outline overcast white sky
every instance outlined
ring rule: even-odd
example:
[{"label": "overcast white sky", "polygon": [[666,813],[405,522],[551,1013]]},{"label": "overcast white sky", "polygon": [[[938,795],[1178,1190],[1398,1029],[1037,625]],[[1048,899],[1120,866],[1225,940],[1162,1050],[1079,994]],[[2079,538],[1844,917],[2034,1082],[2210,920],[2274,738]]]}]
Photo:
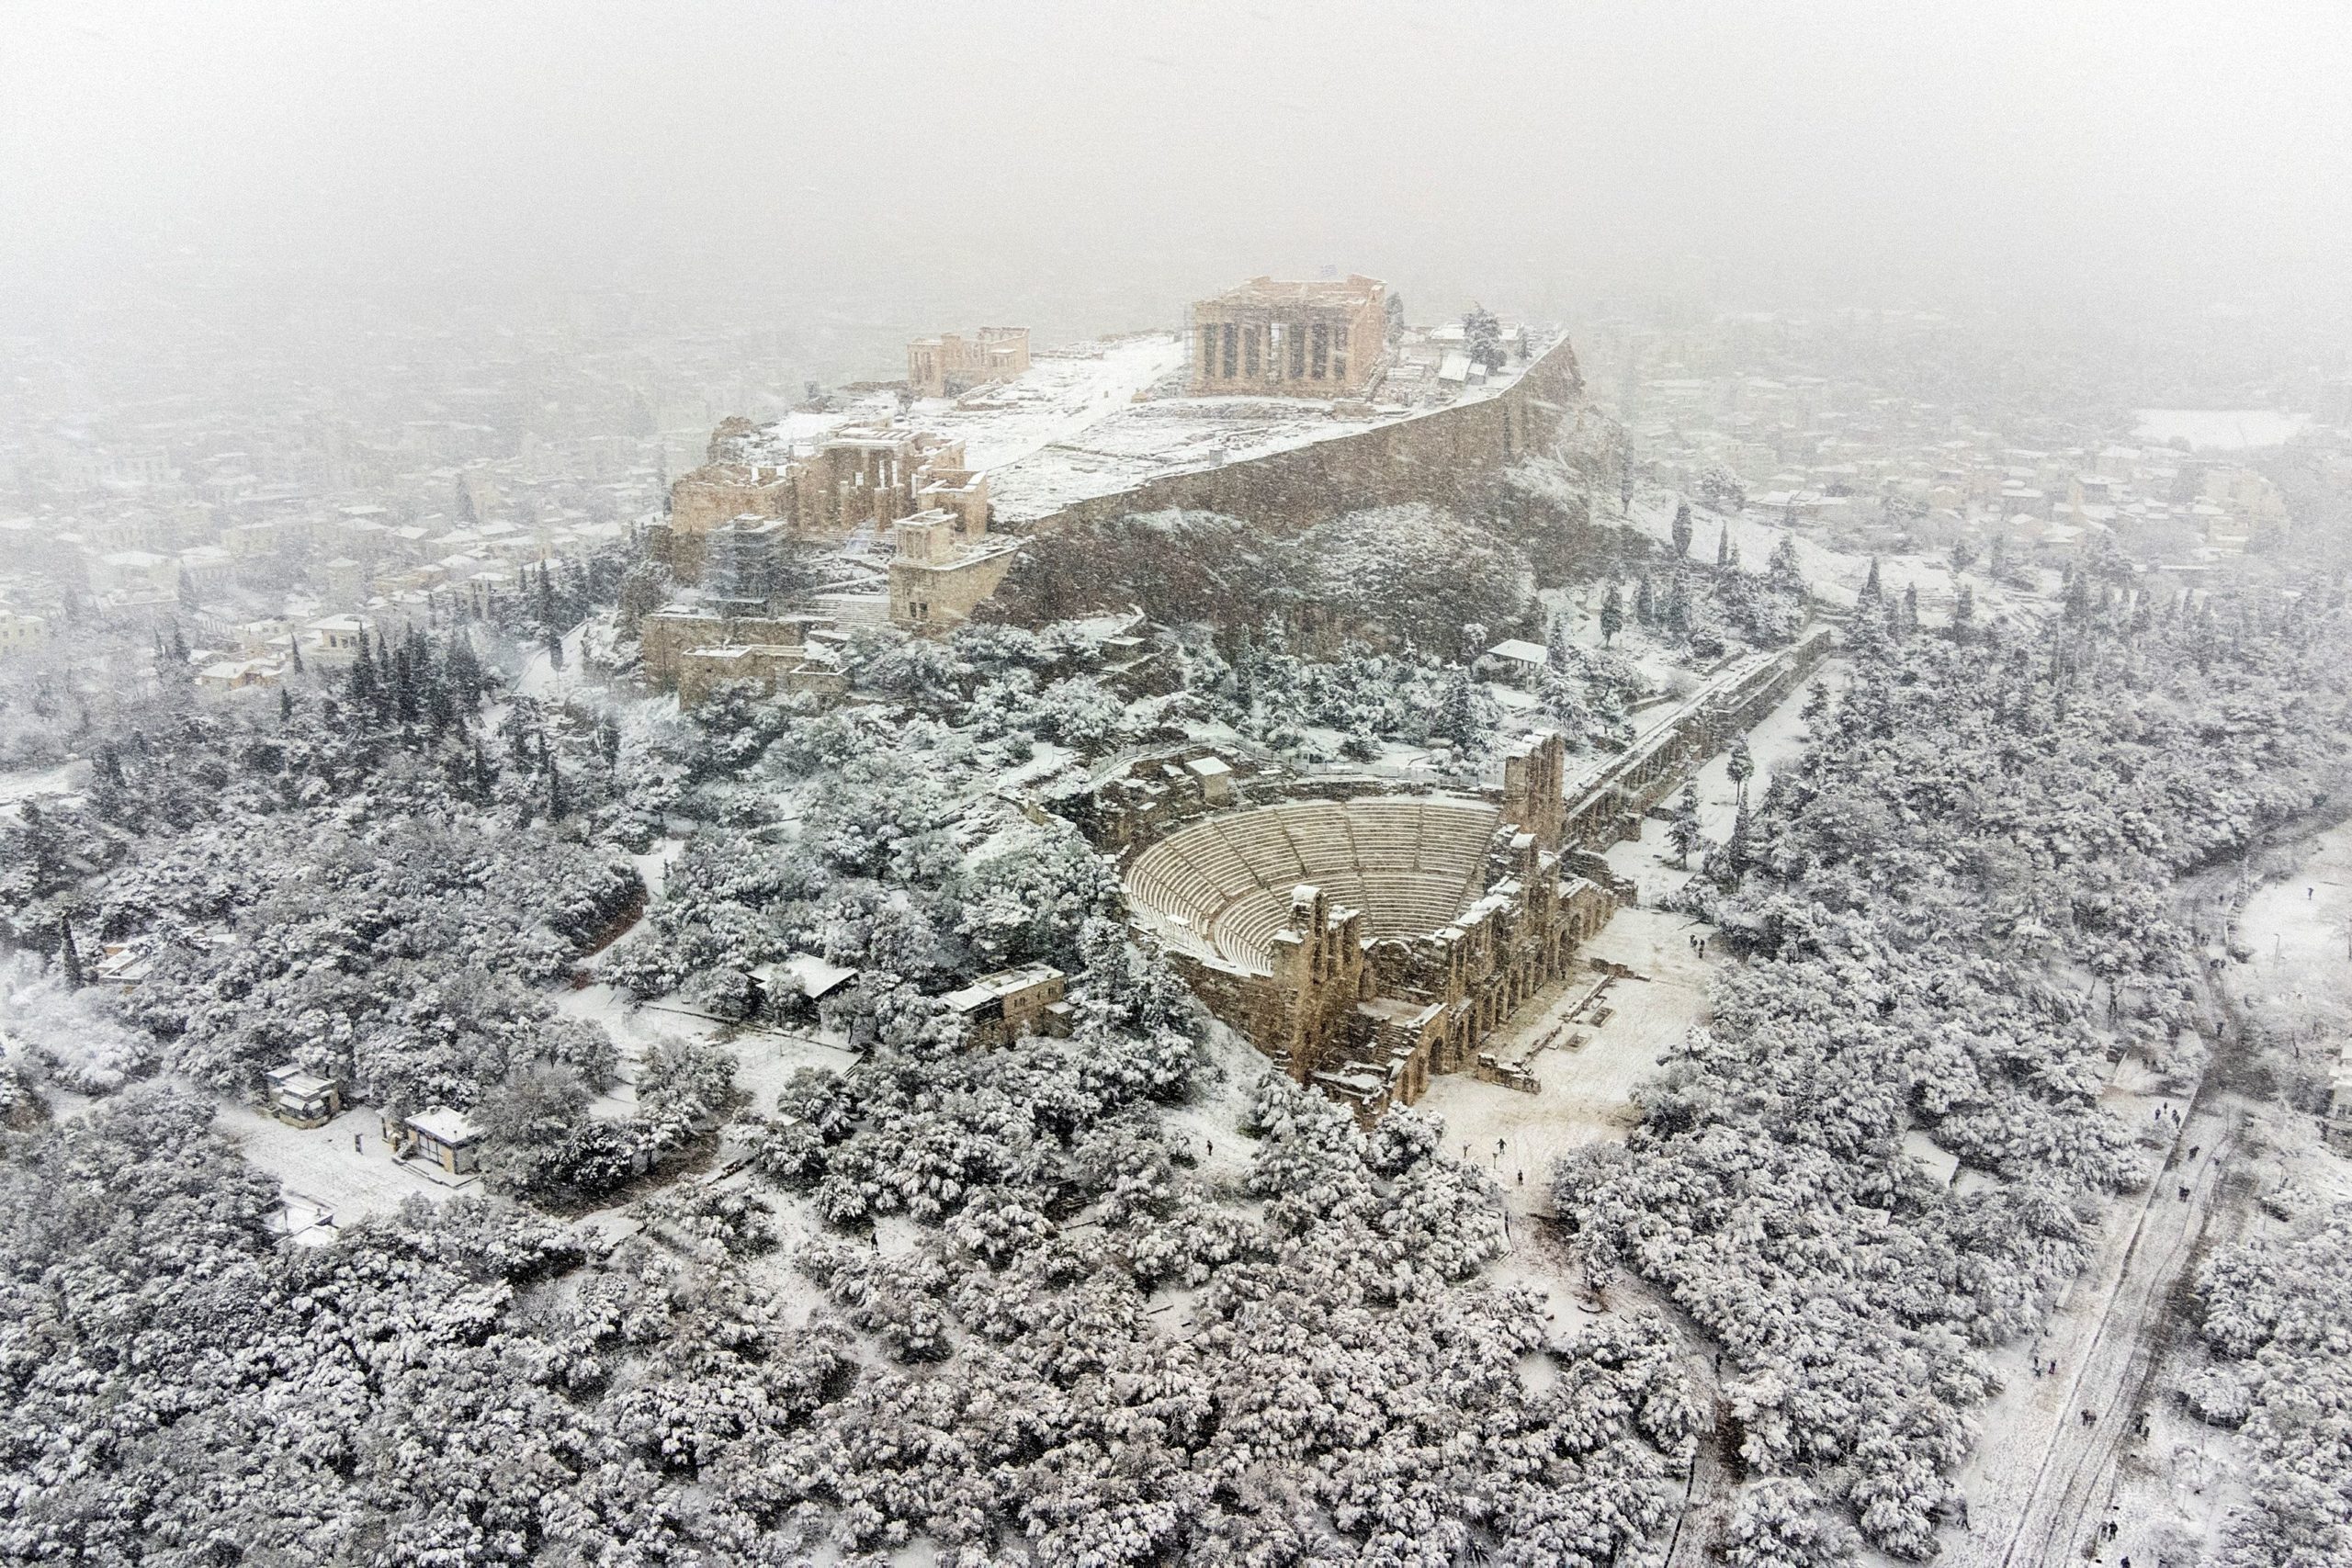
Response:
[{"label": "overcast white sky", "polygon": [[1323,5],[667,4],[17,4],[0,9],[0,286],[51,304],[108,288],[158,288],[157,259],[300,287],[316,280],[754,291],[798,308],[937,322],[1021,315],[1075,332],[1153,321],[1238,276],[1334,266],[1384,275],[1433,314],[1476,295],[1508,311],[1562,311],[1599,295],[1696,286],[1743,302],[1973,297],[2042,301],[2292,299],[2335,310],[2352,275],[2352,7],[2342,4],[1761,4]]}]

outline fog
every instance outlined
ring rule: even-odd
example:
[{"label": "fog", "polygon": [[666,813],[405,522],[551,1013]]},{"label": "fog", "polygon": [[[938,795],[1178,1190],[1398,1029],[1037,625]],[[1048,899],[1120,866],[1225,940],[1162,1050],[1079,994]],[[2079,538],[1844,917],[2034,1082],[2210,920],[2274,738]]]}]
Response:
[{"label": "fog", "polygon": [[1687,295],[1737,305],[1984,300],[2056,312],[2222,307],[2335,315],[2352,229],[2352,21],[2335,6],[1136,6],[956,4],[829,6],[43,5],[15,7],[0,64],[0,281],[22,326],[113,299],[311,295],[507,303],[542,292],[620,288],[695,308],[828,316],[891,335],[978,318],[1027,319],[1047,336],[1173,321],[1188,298],[1250,273],[1355,269],[1387,277],[1420,312],[1485,299],[1523,312],[1569,313],[1609,297]]}]

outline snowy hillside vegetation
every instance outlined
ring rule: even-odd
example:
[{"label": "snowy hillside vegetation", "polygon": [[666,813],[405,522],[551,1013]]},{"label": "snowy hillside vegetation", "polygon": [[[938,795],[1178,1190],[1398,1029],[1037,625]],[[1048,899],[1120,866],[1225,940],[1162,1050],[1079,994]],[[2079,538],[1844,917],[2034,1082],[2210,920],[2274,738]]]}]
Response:
[{"label": "snowy hillside vegetation", "polygon": [[[92,792],[1,826],[22,954],[8,971],[0,1204],[0,1557],[9,1561],[1078,1564],[1281,1562],[1606,1564],[1656,1550],[1679,1508],[1703,1407],[1673,1335],[1654,1316],[1557,1319],[1542,1298],[1496,1277],[1512,1241],[1491,1179],[1448,1156],[1436,1122],[1401,1112],[1371,1134],[1208,1026],[1172,973],[1126,939],[1113,873],[1070,827],[999,795],[1009,774],[1059,766],[1215,714],[1487,743],[1497,716],[1458,656],[1353,651],[1327,665],[1254,636],[1221,675],[1212,641],[1169,653],[1201,686],[1129,703],[1085,674],[1086,630],[969,626],[941,645],[865,635],[848,652],[869,702],[829,711],[725,688],[691,715],[574,684],[562,703],[514,694],[460,635],[371,651],[367,669],[296,682],[281,704],[172,707],[170,725],[100,737]],[[462,1108],[482,1134],[481,1187],[347,1221],[328,1246],[282,1241],[277,1190],[212,1123],[285,1058],[337,1077],[371,1109]],[[942,994],[988,970],[1035,961],[1070,974],[1071,1033],[977,1053]],[[799,954],[856,976],[785,1020],[824,1061],[747,1083],[741,1066],[779,1023],[754,972]],[[565,999],[583,975],[720,1026],[674,1041]],[[1605,707],[1626,678],[1606,656],[1577,649],[1558,679]],[[74,969],[124,942],[144,962],[135,987],[101,989]]]},{"label": "snowy hillside vegetation", "polygon": [[2196,1284],[2210,1364],[2191,1376],[2185,1393],[2191,1411],[2208,1423],[2238,1429],[2255,1451],[2246,1502],[2227,1520],[2224,1562],[2228,1568],[2338,1561],[2352,1549],[2352,1506],[2340,1484],[2352,1453],[2352,1379],[2345,1357],[2352,1343],[2352,1306],[2345,1284],[2352,1275],[2352,1207],[2339,1204],[2302,1215],[2283,1236],[2254,1238],[2222,1248],[2207,1262]]},{"label": "snowy hillside vegetation", "polygon": [[[1559,1168],[1555,1196],[1586,1249],[1658,1283],[1724,1348],[1731,1444],[1748,1472],[1800,1480],[1851,1513],[1871,1542],[1906,1559],[1930,1557],[1947,1476],[1978,1435],[1970,1417],[1994,1377],[1984,1352],[2032,1332],[2053,1292],[2081,1268],[2105,1198],[2149,1179],[2128,1133],[2096,1104],[2111,1054],[2133,1050],[2159,1067],[2196,1065],[2190,942],[2170,914],[2168,886],[2344,788],[2346,653],[2339,621],[2307,603],[2262,594],[2137,615],[2082,592],[2049,631],[1921,635],[1886,601],[1863,606],[1844,694],[1816,706],[1808,754],[1775,777],[1754,818],[1690,894],[1748,956],[1720,980],[1713,1020],[1642,1093],[1643,1123],[1623,1148],[1595,1147]],[[1956,1181],[1933,1180],[1902,1145],[1915,1132],[1959,1159]]]}]

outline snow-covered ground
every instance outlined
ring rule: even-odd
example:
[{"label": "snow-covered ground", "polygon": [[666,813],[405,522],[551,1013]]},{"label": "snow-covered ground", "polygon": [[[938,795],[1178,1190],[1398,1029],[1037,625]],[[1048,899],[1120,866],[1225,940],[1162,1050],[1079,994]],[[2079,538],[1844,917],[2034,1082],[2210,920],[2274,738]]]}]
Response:
[{"label": "snow-covered ground", "polygon": [[87,763],[71,761],[48,768],[18,770],[0,773],[0,807],[12,807],[25,800],[73,793],[79,790],[87,778]]},{"label": "snow-covered ground", "polygon": [[[993,514],[1011,524],[1033,522],[1079,501],[1118,493],[1161,476],[1244,462],[1423,415],[1431,411],[1392,403],[1379,406],[1279,396],[1113,400],[1011,460],[977,455],[998,450],[994,442],[967,451],[967,462],[989,469]],[[1475,401],[1498,395],[1543,355],[1539,350],[1527,364],[1458,394],[1456,401]],[[936,423],[948,434],[963,434],[973,416],[960,408]],[[1182,369],[1185,348],[1173,336],[1152,340],[1168,345],[1170,373]],[[1032,373],[987,398],[1018,398],[1037,373]]]},{"label": "snow-covered ground", "polygon": [[[1751,805],[1759,800],[1775,769],[1789,765],[1801,755],[1807,736],[1802,715],[1814,679],[1836,690],[1844,683],[1846,666],[1833,660],[1790,693],[1748,735],[1749,752],[1757,771],[1748,784]],[[1675,866],[1666,822],[1645,818],[1639,839],[1614,845],[1605,856],[1613,871],[1636,884],[1643,905],[1653,904],[1688,881],[1692,870]],[[1729,837],[1736,817],[1737,789],[1730,776],[1728,752],[1711,758],[1694,775],[1700,800],[1699,824],[1708,844],[1721,843]],[[1690,863],[1694,868],[1700,856],[1694,852]]]},{"label": "snow-covered ground", "polygon": [[373,1107],[354,1107],[320,1128],[306,1130],[292,1127],[240,1102],[220,1101],[216,1128],[237,1142],[248,1162],[277,1179],[289,1200],[309,1200],[331,1213],[334,1225],[346,1226],[368,1216],[390,1213],[410,1198],[421,1196],[435,1202],[459,1190],[479,1191],[475,1178],[451,1178],[421,1159],[397,1160],[381,1134],[381,1121]]},{"label": "snow-covered ground", "polygon": [[812,1067],[842,1071],[856,1062],[859,1054],[842,1041],[827,1039],[820,1035],[764,1031],[745,1031],[724,1042],[736,1058],[735,1083],[748,1097],[747,1112],[763,1116],[775,1114],[779,1092],[797,1071]]},{"label": "snow-covered ground", "polygon": [[[1549,988],[1484,1048],[1502,1054],[1518,1043],[1561,1031],[1561,1042],[1537,1055],[1531,1065],[1543,1089],[1536,1095],[1481,1081],[1466,1073],[1434,1076],[1418,1108],[1445,1120],[1447,1151],[1487,1168],[1497,1177],[1510,1207],[1521,1214],[1550,1213],[1547,1179],[1554,1162],[1588,1143],[1623,1140],[1636,1122],[1631,1093],[1705,1012],[1712,968],[1689,942],[1698,926],[1686,915],[1640,908],[1622,910],[1583,951],[1589,956],[1627,964],[1635,976],[1613,980],[1601,999],[1611,1017],[1599,1026],[1571,1019],[1601,975],[1583,966]],[[1566,1042],[1580,1034],[1588,1039],[1571,1050]]]},{"label": "snow-covered ground", "polygon": [[1273,1068],[1266,1058],[1240,1036],[1220,1022],[1211,1022],[1204,1050],[1212,1066],[1194,1100],[1164,1112],[1163,1127],[1171,1151],[1194,1160],[1196,1176],[1212,1188],[1238,1191],[1247,1175],[1258,1139],[1243,1131],[1255,1083]]},{"label": "snow-covered ground", "polygon": [[2352,1015],[2352,824],[2321,834],[2295,874],[2260,887],[2250,896],[2237,922],[2236,941],[2252,957],[2233,971],[2235,994],[2291,1050],[2318,1051],[2344,1039],[2344,1025]]},{"label": "snow-covered ground", "polygon": [[[2315,1117],[2209,1087],[2193,1107],[2133,1056],[2125,1057],[2102,1092],[2101,1104],[2141,1135],[2154,1176],[2145,1193],[2126,1200],[2101,1227],[2095,1259],[2066,1292],[2038,1343],[1994,1356],[2006,1384],[1982,1414],[1985,1432],[2008,1439],[1980,1443],[1957,1478],[1973,1502],[1973,1530],[1946,1536],[1948,1556],[1962,1567],[2075,1555],[2109,1519],[2116,1538],[2094,1544],[2099,1562],[2211,1560],[2231,1509],[2242,1500],[2249,1451],[2241,1438],[2193,1420],[2171,1393],[2200,1356],[2175,1293],[2211,1247],[2270,1226],[2256,1200],[2288,1183],[2331,1202],[2352,1198],[2352,1164],[2325,1147]],[[2339,1042],[2352,991],[2352,824],[2319,835],[2292,875],[2254,890],[2238,913],[2233,936],[2249,959],[2226,964],[2221,980],[2241,1009],[2289,1054],[2322,1051]],[[2036,1377],[2033,1361],[2055,1364],[2055,1372]]]},{"label": "snow-covered ground", "polygon": [[565,633],[561,640],[564,656],[562,669],[557,670],[544,647],[533,650],[514,684],[514,693],[544,703],[561,704],[583,686],[600,683],[582,670],[582,645],[586,627],[584,624]]},{"label": "snow-covered ground", "polygon": [[989,471],[1020,460],[1054,443],[1070,440],[1132,402],[1136,395],[1185,367],[1185,343],[1174,333],[1142,333],[1036,354],[1028,371],[1009,383],[978,390],[960,400],[935,400],[917,403],[909,417],[913,423],[965,441],[967,466]]}]

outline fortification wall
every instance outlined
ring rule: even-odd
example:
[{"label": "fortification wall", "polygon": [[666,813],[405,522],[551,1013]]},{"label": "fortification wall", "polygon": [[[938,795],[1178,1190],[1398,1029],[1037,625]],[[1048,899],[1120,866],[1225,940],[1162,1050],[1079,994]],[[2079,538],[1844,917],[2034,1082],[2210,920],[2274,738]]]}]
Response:
[{"label": "fortification wall", "polygon": [[1582,395],[1583,385],[1571,344],[1565,336],[1533,362],[1512,385],[1490,398],[1452,405],[1385,425],[1213,468],[1162,476],[1126,490],[1073,503],[1022,527],[1023,533],[1045,534],[1075,525],[1170,509],[1209,511],[1238,516],[1279,535],[1300,532],[1354,510],[1410,502],[1456,505],[1474,500],[1505,466],[1549,446]]}]

